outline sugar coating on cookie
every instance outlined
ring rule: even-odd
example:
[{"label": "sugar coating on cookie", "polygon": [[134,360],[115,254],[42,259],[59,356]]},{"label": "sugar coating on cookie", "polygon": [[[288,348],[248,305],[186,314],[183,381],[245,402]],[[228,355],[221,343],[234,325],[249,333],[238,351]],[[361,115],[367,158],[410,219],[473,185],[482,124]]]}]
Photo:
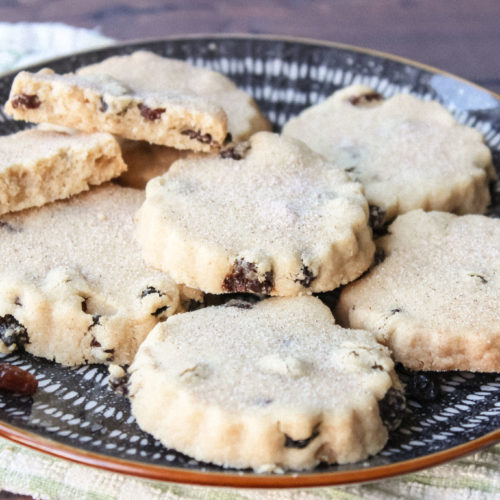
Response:
[{"label": "sugar coating on cookie", "polygon": [[266,132],[254,134],[249,142],[211,156],[192,157],[177,161],[167,173],[150,181],[146,189],[146,199],[137,216],[137,235],[147,262],[169,273],[176,281],[211,293],[248,292],[287,296],[333,289],[358,277],[371,263],[374,251],[368,220],[368,207],[359,183],[352,182],[348,175],[298,141]]},{"label": "sugar coating on cookie", "polygon": [[459,124],[443,106],[436,102],[424,101],[410,95],[399,94],[385,100],[371,88],[361,85],[353,85],[335,93],[325,101],[306,110],[285,124],[282,134],[301,139],[313,149],[346,170],[355,179],[363,184],[369,204],[377,207],[380,222],[391,220],[398,214],[415,209],[451,211],[460,214],[484,212],[490,201],[488,184],[495,176],[490,152],[479,131]]},{"label": "sugar coating on cookie", "polygon": [[59,75],[48,69],[43,69],[37,73],[21,72],[14,78],[8,102],[5,107],[6,111],[15,118],[38,123],[51,123],[89,132],[109,132],[129,139],[144,140],[157,144],[198,151],[208,151],[220,147],[227,135],[227,116],[220,106],[186,90],[166,89],[159,91],[145,91],[136,89],[108,75],[100,74],[82,76],[73,74]]},{"label": "sugar coating on cookie", "polygon": [[254,133],[261,130],[270,130],[270,123],[261,113],[252,97],[247,93],[240,89],[227,77],[219,73],[204,68],[192,66],[184,61],[162,57],[149,51],[137,51],[129,55],[113,56],[99,63],[80,68],[76,73],[80,75],[106,74],[125,83],[138,91],[149,92],[160,92],[166,89],[174,89],[190,92],[217,104],[224,109],[228,119],[228,131],[234,141],[246,140]]},{"label": "sugar coating on cookie", "polygon": [[150,330],[160,321],[178,311],[180,303],[178,288],[169,276],[146,266],[133,235],[133,215],[143,201],[143,192],[108,184],[75,197],[38,208],[3,216],[0,221],[0,348],[5,352],[20,347],[33,354],[67,365],[89,363],[112,362],[119,364],[130,363],[139,345]]},{"label": "sugar coating on cookie", "polygon": [[232,300],[225,305],[174,316],[156,327],[142,345],[132,365],[129,390],[133,412],[139,425],[166,445],[200,460],[228,467],[251,468],[261,472],[291,469],[309,469],[321,462],[334,463],[356,462],[378,452],[387,441],[387,414],[394,416],[404,399],[388,350],[376,342],[373,335],[365,331],[344,329],[336,325],[330,310],[317,298],[305,296],[288,298],[272,298],[253,304]]},{"label": "sugar coating on cookie", "polygon": [[385,254],[385,260],[364,277],[346,287],[342,292],[336,311],[336,317],[345,326],[367,329],[375,333],[378,339],[392,350],[396,360],[415,370],[437,370],[500,371],[500,220],[480,215],[458,216],[441,212],[413,211],[397,218],[389,228],[390,235],[377,240],[377,245]]},{"label": "sugar coating on cookie", "polygon": [[80,133],[69,133],[32,129],[0,137],[0,214],[38,206],[88,190],[91,185],[98,185],[120,175],[127,167],[122,159],[119,145],[112,135],[103,133],[90,134]]}]

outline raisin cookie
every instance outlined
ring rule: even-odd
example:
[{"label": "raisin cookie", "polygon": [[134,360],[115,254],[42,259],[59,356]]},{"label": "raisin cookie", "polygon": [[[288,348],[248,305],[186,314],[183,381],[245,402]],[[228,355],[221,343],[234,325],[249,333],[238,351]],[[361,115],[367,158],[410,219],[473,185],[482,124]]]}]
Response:
[{"label": "raisin cookie", "polygon": [[127,167],[122,159],[119,145],[112,135],[103,133],[90,134],[78,133],[69,133],[32,129],[0,137],[0,214],[43,205],[54,200],[62,199],[89,189],[90,185],[97,185],[120,175]]},{"label": "raisin cookie", "polygon": [[260,472],[270,471],[311,469],[321,462],[346,463],[358,461],[378,452],[387,441],[388,431],[400,423],[404,406],[404,397],[388,350],[376,342],[372,333],[360,330],[347,330],[337,326],[329,309],[316,297],[305,296],[288,298],[276,297],[253,304],[242,301],[230,301],[225,305],[174,316],[156,327],[141,346],[130,370],[129,392],[133,411],[139,425],[166,445],[202,461],[211,462],[225,467],[252,468]]},{"label": "raisin cookie", "polygon": [[336,311],[336,316],[344,326],[367,329],[375,333],[378,340],[390,348],[396,360],[415,370],[435,370],[500,371],[500,220],[480,215],[458,216],[441,212],[425,212],[418,210],[398,217],[389,228],[390,234],[378,240],[377,245],[386,255],[385,259],[368,274],[343,290]]},{"label": "raisin cookie", "polygon": [[0,346],[2,351],[11,351],[20,346],[32,354],[68,365],[105,362],[121,364],[130,363],[139,345],[150,330],[160,321],[178,311],[180,304],[179,289],[169,276],[149,268],[143,263],[139,248],[133,236],[133,215],[143,201],[143,192],[108,184],[74,197],[38,208],[3,216],[0,221]]},{"label": "raisin cookie", "polygon": [[491,155],[480,132],[457,123],[451,114],[440,103],[421,100],[409,95],[399,95],[386,99],[369,87],[355,85],[336,92],[324,102],[310,108],[288,122],[282,130],[285,135],[301,139],[313,149],[347,171],[355,179],[364,185],[368,202],[373,206],[372,213],[379,225],[399,214],[415,209],[451,211],[459,214],[474,213],[483,213],[490,202],[489,182],[495,178]]},{"label": "raisin cookie", "polygon": [[270,123],[260,112],[253,98],[245,92],[237,88],[235,84],[222,74],[203,68],[193,66],[183,61],[165,58],[148,51],[137,51],[130,55],[114,56],[96,64],[80,68],[76,73],[83,76],[99,74],[106,74],[125,83],[137,91],[146,92],[161,92],[168,89],[192,93],[219,105],[226,113],[228,120],[228,131],[234,141],[246,140],[254,133],[261,130],[270,130]]},{"label": "raisin cookie", "polygon": [[368,220],[368,207],[360,184],[352,181],[348,175],[298,141],[267,132],[259,132],[246,143],[224,150],[218,155],[192,157],[176,161],[167,173],[150,181],[146,189],[146,199],[137,216],[137,235],[148,263],[169,273],[178,282],[211,293],[246,292],[285,296],[331,290],[356,278],[370,266],[374,251]]},{"label": "raisin cookie", "polygon": [[21,72],[14,78],[9,99],[5,107],[6,111],[15,118],[38,123],[50,123],[89,132],[108,132],[136,140],[146,140],[152,143],[183,149],[191,149],[197,151],[207,151],[220,147],[227,135],[227,118],[223,109],[217,104],[186,90],[182,91],[166,88],[160,91],[143,91],[132,87],[108,75],[100,74],[74,76],[74,74],[59,75],[48,69],[43,69],[37,73]]}]

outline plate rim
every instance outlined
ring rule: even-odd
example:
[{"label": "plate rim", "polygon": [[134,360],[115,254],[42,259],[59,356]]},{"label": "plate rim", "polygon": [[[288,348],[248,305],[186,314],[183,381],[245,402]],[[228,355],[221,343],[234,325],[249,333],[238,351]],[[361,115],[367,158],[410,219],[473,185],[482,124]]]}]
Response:
[{"label": "plate rim", "polygon": [[[500,442],[500,428],[465,443],[443,450],[422,456],[390,464],[374,466],[369,468],[330,472],[289,472],[282,474],[256,474],[250,475],[244,472],[227,472],[207,471],[164,465],[158,465],[115,457],[65,444],[0,420],[0,436],[16,443],[57,458],[111,472],[160,481],[166,481],[191,485],[248,488],[286,488],[336,486],[387,479],[421,470],[460,458]],[[41,60],[30,65],[0,73],[0,80],[36,66],[49,65],[71,57],[77,57],[106,50],[142,44],[195,40],[206,38],[225,40],[255,40],[296,43],[340,49],[374,56],[414,67],[431,73],[445,76],[489,94],[500,102],[500,94],[455,74],[415,60],[382,51],[345,43],[310,38],[271,34],[219,33],[199,33],[160,37],[143,38],[120,41]]]}]

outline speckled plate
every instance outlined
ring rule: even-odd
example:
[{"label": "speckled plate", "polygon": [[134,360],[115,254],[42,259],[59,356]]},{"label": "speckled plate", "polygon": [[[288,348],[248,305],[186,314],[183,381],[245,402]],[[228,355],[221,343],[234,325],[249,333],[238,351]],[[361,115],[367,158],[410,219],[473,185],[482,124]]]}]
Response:
[{"label": "speckled plate", "polygon": [[[458,457],[500,440],[500,374],[442,373],[435,378],[442,394],[429,401],[420,400],[411,395],[402,427],[392,434],[385,448],[377,455],[361,463],[341,466],[325,466],[308,473],[273,475],[226,469],[198,462],[173,450],[167,449],[139,429],[130,413],[128,402],[108,389],[106,368],[99,366],[87,366],[71,369],[25,354],[13,354],[0,359],[27,369],[39,379],[39,389],[32,399],[0,393],[0,434],[15,441],[60,457],[110,470],[151,478],[191,483],[248,487],[291,487],[338,484],[373,480],[413,471]],[[53,60],[29,69],[38,69],[45,65],[59,72],[67,72],[110,56],[145,49],[219,71],[229,76],[242,88],[252,94],[272,122],[276,131],[292,116],[323,99],[337,89],[352,83],[367,83],[386,96],[399,92],[406,92],[440,101],[462,122],[481,130],[492,151],[496,168],[500,170],[500,98],[473,84],[437,70],[392,56],[347,46],[306,40],[248,36],[198,36],[192,37],[130,43]],[[0,134],[7,134],[25,127],[24,123],[11,121],[0,111]],[[0,102],[6,101],[14,74],[0,76]],[[490,216],[500,216],[500,199],[495,191],[495,203]],[[412,375],[400,370],[402,379],[408,381]]]}]

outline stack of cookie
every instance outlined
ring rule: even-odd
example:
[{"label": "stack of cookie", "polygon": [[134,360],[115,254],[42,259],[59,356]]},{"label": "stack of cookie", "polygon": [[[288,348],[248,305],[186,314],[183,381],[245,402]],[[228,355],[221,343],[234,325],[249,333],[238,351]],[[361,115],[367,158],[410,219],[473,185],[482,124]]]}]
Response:
[{"label": "stack of cookie", "polygon": [[[314,468],[320,462],[347,464],[379,452],[404,414],[404,394],[394,369],[394,359],[412,369],[500,371],[500,223],[483,215],[490,203],[489,184],[495,177],[490,153],[478,131],[459,125],[441,105],[402,95],[385,100],[369,87],[350,86],[286,123],[282,136],[268,132],[269,125],[252,99],[224,76],[146,52],[112,58],[69,75],[57,75],[49,70],[17,75],[6,110],[16,118],[47,125],[5,138],[14,152],[6,155],[4,213],[44,205],[1,217],[0,241],[5,261],[0,277],[0,337],[6,350],[22,347],[34,354],[68,364],[104,362],[122,366],[131,364],[128,392],[139,425],[169,446],[206,462],[261,471]],[[203,293],[225,297],[216,305],[184,313],[191,297],[201,301]],[[334,291],[344,286],[334,315],[313,293]],[[76,194],[118,176],[118,184],[109,184]],[[27,150],[23,133],[38,145]],[[387,234],[373,242],[373,231]],[[216,301],[207,294],[205,304]]]}]

